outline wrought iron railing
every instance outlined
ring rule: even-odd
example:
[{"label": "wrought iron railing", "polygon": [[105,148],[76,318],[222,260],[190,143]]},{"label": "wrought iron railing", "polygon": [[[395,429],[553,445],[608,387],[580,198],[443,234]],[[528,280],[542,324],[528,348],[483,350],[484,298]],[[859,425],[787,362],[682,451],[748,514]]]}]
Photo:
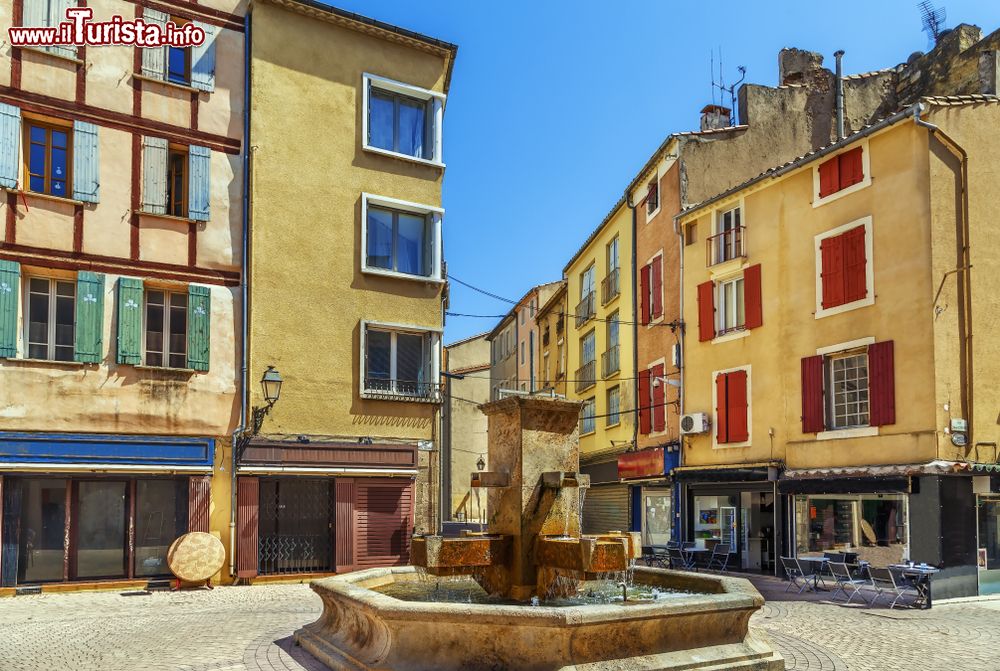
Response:
[{"label": "wrought iron railing", "polygon": [[584,364],[581,368],[577,369],[575,378],[576,391],[579,392],[596,384],[596,361],[591,361]]},{"label": "wrought iron railing", "polygon": [[602,305],[606,305],[620,294],[620,270],[614,267],[602,281]]},{"label": "wrought iron railing", "polygon": [[721,232],[706,239],[707,266],[711,266],[734,259],[746,257],[745,234],[745,226],[737,226],[737,227]]},{"label": "wrought iron railing", "polygon": [[593,290],[579,302],[576,308],[576,326],[579,328],[595,317],[595,296]]},{"label": "wrought iron railing", "polygon": [[441,398],[441,387],[440,383],[435,383],[367,377],[364,382],[364,392],[367,397],[391,400],[405,400],[431,402],[439,402]]},{"label": "wrought iron railing", "polygon": [[615,373],[619,372],[620,368],[620,346],[616,345],[611,347],[602,354],[602,375],[606,378]]}]

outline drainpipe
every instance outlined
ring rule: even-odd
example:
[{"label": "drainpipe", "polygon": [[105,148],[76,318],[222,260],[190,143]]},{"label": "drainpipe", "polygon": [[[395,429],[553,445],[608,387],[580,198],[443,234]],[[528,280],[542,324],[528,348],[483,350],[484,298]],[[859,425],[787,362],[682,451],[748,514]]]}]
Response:
[{"label": "drainpipe", "polygon": [[836,124],[837,142],[845,138],[844,121],[843,75],[842,74],[842,58],[845,52],[842,50],[837,50],[834,55],[836,60],[836,70],[835,74],[836,84],[836,96],[835,100],[836,116]]},{"label": "drainpipe", "polygon": [[968,443],[973,444],[974,427],[973,420],[974,405],[973,400],[972,370],[974,370],[972,341],[973,331],[971,296],[971,263],[968,182],[968,155],[965,149],[936,125],[920,118],[920,114],[927,108],[922,102],[912,106],[913,119],[916,125],[926,128],[942,145],[960,161],[960,178],[962,191],[957,222],[960,247],[956,267],[951,273],[959,273],[958,294],[960,314],[959,319],[962,392],[962,409],[968,424]]},{"label": "drainpipe", "polygon": [[[678,392],[678,407],[679,419],[683,418],[685,407],[685,385],[686,349],[684,345],[686,329],[684,318],[684,255],[685,245],[684,232],[680,229],[678,218],[674,217],[674,231],[678,241],[679,249],[678,259],[679,313],[679,334],[680,354],[678,367],[680,386]],[[678,531],[674,534],[675,541],[686,537],[686,488],[682,488],[679,483],[674,481],[674,520],[679,521],[671,526]],[[682,146],[677,149],[677,165],[678,183],[680,194],[680,206],[682,210],[685,196],[681,171],[683,167],[682,162]],[[679,431],[678,440],[679,449],[678,466],[683,466],[685,462],[684,438]]]},{"label": "drainpipe", "polygon": [[634,416],[633,425],[632,448],[637,450],[638,446],[639,412],[638,351],[638,331],[637,288],[635,280],[635,272],[637,261],[637,220],[636,205],[631,202],[631,193],[625,192],[625,203],[631,212],[631,262],[630,269],[631,277],[632,313],[631,317],[633,342],[632,348],[633,368],[633,396]]},{"label": "drainpipe", "polygon": [[244,37],[244,110],[242,167],[243,191],[241,269],[241,301],[242,361],[239,386],[240,400],[239,424],[233,432],[231,443],[231,491],[229,569],[230,577],[235,576],[236,527],[237,509],[237,470],[238,466],[236,450],[237,442],[246,427],[247,400],[248,350],[248,281],[249,243],[250,175],[249,163],[250,111],[249,96],[250,84],[251,15],[249,7],[244,19],[245,28]]}]

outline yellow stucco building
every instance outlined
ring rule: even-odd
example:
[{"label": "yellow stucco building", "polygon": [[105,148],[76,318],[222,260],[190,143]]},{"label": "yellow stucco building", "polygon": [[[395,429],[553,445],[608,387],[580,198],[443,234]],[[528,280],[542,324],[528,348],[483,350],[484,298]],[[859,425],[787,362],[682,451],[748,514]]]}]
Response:
[{"label": "yellow stucco building", "polygon": [[567,398],[582,401],[580,447],[582,469],[591,475],[593,486],[585,499],[584,524],[587,533],[629,528],[629,488],[618,483],[617,456],[635,442],[635,387],[633,330],[634,314],[632,259],[633,213],[622,198],[564,267],[568,310],[566,328]]},{"label": "yellow stucco building", "polygon": [[[254,4],[251,55],[250,155],[252,231],[250,265],[249,376],[255,380],[271,365],[283,376],[282,394],[241,459],[239,485],[240,578],[263,574],[344,571],[353,568],[408,563],[409,537],[414,530],[433,530],[437,523],[435,482],[444,286],[441,187],[444,172],[443,137],[444,110],[456,48],[451,44],[305,0],[267,0]],[[263,407],[260,389],[250,387],[250,406]]]},{"label": "yellow stucco building", "polygon": [[988,330],[997,318],[998,239],[991,223],[997,215],[992,160],[1000,146],[991,131],[1000,119],[1000,105],[994,96],[929,98],[858,132],[690,208],[677,217],[690,250],[706,245],[705,255],[687,254],[683,280],[686,433],[683,453],[685,536],[700,545],[726,544],[743,568],[769,570],[778,556],[809,552],[847,552],[880,567],[909,558],[941,567],[933,588],[938,596],[994,591],[1000,574],[994,488],[989,477],[997,461],[997,340]]}]

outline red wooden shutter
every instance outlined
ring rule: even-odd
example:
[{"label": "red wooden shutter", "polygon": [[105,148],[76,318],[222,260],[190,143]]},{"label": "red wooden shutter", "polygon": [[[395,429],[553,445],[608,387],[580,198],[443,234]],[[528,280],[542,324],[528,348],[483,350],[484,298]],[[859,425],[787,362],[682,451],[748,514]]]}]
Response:
[{"label": "red wooden shutter", "polygon": [[651,289],[652,293],[651,300],[651,318],[657,318],[661,317],[663,313],[662,298],[662,257],[658,256],[651,262]]},{"label": "red wooden shutter", "polygon": [[715,380],[716,388],[716,417],[717,441],[719,444],[728,442],[728,417],[727,394],[727,375],[723,373],[717,375]]},{"label": "red wooden shutter", "polygon": [[651,397],[650,382],[651,372],[648,370],[639,371],[638,381],[639,389],[639,414],[640,432],[648,435],[651,431]]},{"label": "red wooden shutter", "polygon": [[825,430],[823,394],[824,358],[821,354],[803,358],[801,362],[802,402],[802,429],[804,433],[817,433]]},{"label": "red wooden shutter", "polygon": [[237,537],[236,566],[238,578],[252,578],[258,574],[259,499],[259,480],[255,477],[239,477],[237,495]]},{"label": "red wooden shutter", "polygon": [[665,430],[665,394],[666,382],[663,378],[665,370],[663,364],[659,364],[651,370],[651,376],[655,379],[659,378],[659,384],[653,384],[652,389],[652,430],[655,432],[661,432]]},{"label": "red wooden shutter", "polygon": [[715,318],[714,295],[714,286],[713,282],[709,281],[698,285],[697,291],[698,303],[699,325],[699,341],[708,341],[713,339],[715,335]]},{"label": "red wooden shutter", "polygon": [[843,189],[854,184],[860,183],[864,178],[862,156],[862,147],[857,147],[838,156],[839,162],[839,189]]},{"label": "red wooden shutter", "polygon": [[338,573],[353,571],[355,564],[356,529],[355,518],[355,499],[356,493],[355,480],[350,478],[337,478],[334,483],[335,491],[335,569]]},{"label": "red wooden shutter", "polygon": [[843,234],[843,239],[845,303],[863,299],[867,296],[867,266],[865,236],[865,227],[862,225]]},{"label": "red wooden shutter", "polygon": [[845,292],[843,252],[844,240],[842,235],[837,236],[825,238],[821,243],[821,250],[822,268],[821,272],[822,294],[822,307],[826,309],[845,304]]},{"label": "red wooden shutter", "polygon": [[835,192],[840,189],[839,180],[839,162],[837,156],[819,165],[819,178],[820,182],[819,197],[825,197]]},{"label": "red wooden shutter", "polygon": [[356,563],[359,568],[406,565],[409,561],[409,552],[413,518],[413,480],[371,479],[356,479],[355,509],[357,522],[356,551]]},{"label": "red wooden shutter", "polygon": [[749,438],[748,429],[748,377],[746,371],[738,370],[727,374],[726,388],[727,398],[726,404],[727,410],[728,443],[746,442]]},{"label": "red wooden shutter", "polygon": [[211,476],[191,476],[189,479],[188,532],[209,532],[210,507],[210,494]]},{"label": "red wooden shutter", "polygon": [[891,340],[871,344],[868,348],[870,421],[871,426],[895,424],[894,384],[894,344]]},{"label": "red wooden shutter", "polygon": [[651,272],[650,265],[646,265],[641,268],[640,273],[640,293],[641,315],[641,322],[644,326],[649,323],[651,318],[650,291],[651,279]]},{"label": "red wooden shutter", "polygon": [[744,272],[744,311],[745,315],[744,326],[748,329],[759,328],[763,324],[762,313],[761,272],[760,263],[747,268]]}]

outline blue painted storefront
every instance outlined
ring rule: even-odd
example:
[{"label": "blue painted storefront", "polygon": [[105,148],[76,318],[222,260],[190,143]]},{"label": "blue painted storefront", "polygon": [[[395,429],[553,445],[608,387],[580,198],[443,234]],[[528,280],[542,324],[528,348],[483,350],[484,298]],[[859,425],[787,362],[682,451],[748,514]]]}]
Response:
[{"label": "blue painted storefront", "polygon": [[122,435],[43,433],[0,433],[0,470],[4,470],[4,464],[78,464],[82,465],[97,464],[170,467],[169,466],[211,468],[214,460],[215,440],[211,438]]}]

